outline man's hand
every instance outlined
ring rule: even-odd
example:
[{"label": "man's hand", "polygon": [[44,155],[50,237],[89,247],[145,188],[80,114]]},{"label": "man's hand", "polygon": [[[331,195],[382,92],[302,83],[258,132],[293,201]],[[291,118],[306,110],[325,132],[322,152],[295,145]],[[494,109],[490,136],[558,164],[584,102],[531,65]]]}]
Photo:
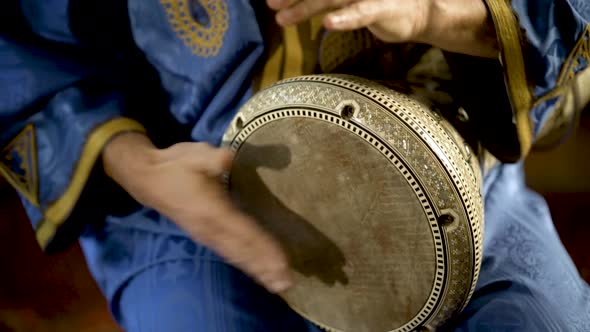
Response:
[{"label": "man's hand", "polygon": [[164,150],[157,150],[145,135],[129,133],[116,137],[105,149],[103,156],[105,171],[111,177],[139,202],[158,211],[172,220],[189,234],[196,241],[212,249],[225,258],[227,262],[242,270],[263,285],[270,291],[277,293],[286,290],[291,284],[287,259],[280,247],[269,235],[260,229],[252,219],[239,211],[230,203],[219,181],[222,173],[230,168],[232,156],[228,151],[214,148],[204,143],[181,143]]},{"label": "man's hand", "polygon": [[352,30],[362,28],[367,28],[381,40],[394,43],[413,42],[429,44],[448,51],[483,57],[497,57],[498,53],[495,33],[483,0],[267,0],[268,6],[277,11],[276,19],[279,24],[285,26],[299,23],[317,15],[326,14],[323,23],[327,29],[336,30]]}]

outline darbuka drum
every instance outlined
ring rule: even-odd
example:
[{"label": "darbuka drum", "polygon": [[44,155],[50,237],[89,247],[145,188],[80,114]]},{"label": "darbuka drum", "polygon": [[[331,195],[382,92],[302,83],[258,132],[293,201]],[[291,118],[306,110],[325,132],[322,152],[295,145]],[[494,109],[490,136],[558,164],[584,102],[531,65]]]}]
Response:
[{"label": "darbuka drum", "polygon": [[465,307],[475,287],[481,262],[483,213],[477,161],[467,145],[444,118],[410,97],[373,82],[349,76],[317,75],[286,80],[258,93],[239,111],[225,134],[224,144],[236,152],[234,165],[225,180],[232,197],[242,209],[251,215],[284,246],[295,274],[296,286],[282,295],[291,308],[327,331],[375,332],[420,330],[438,326]]}]

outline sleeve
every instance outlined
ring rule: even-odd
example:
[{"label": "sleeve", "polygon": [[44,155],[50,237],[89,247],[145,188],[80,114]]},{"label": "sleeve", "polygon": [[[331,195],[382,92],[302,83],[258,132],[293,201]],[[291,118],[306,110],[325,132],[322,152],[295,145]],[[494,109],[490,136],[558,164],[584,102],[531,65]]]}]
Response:
[{"label": "sleeve", "polygon": [[107,66],[79,47],[77,38],[69,29],[69,22],[62,22],[68,16],[62,12],[65,1],[22,1],[23,6],[29,6],[29,12],[20,8],[13,13],[21,15],[22,21],[37,22],[29,30],[5,29],[0,30],[0,173],[18,192],[36,232],[37,240],[43,249],[51,250],[66,246],[77,238],[84,224],[92,221],[107,200],[111,189],[102,172],[102,167],[98,161],[103,147],[117,134],[128,131],[145,131],[141,124],[126,115],[127,100],[125,94],[112,83],[112,76]]},{"label": "sleeve", "polygon": [[560,139],[575,122],[576,117],[590,99],[590,72],[588,68],[590,39],[590,3],[585,0],[485,0],[495,30],[500,51],[499,60],[491,61],[456,55],[449,56],[454,73],[462,83],[460,87],[464,93],[470,116],[483,136],[482,144],[500,160],[506,162],[515,162],[524,158],[533,147],[538,147]]},{"label": "sleeve", "polygon": [[[127,1],[115,0],[53,0],[49,1],[31,0],[6,0],[7,2],[0,6],[5,13],[19,13],[10,17],[3,17],[4,21],[9,20],[14,22],[14,16],[18,17],[27,28],[36,35],[44,39],[72,45],[96,46],[101,47],[108,45],[113,49],[129,44],[132,39],[131,32],[128,26],[129,22],[127,7]],[[109,24],[104,24],[107,19]]]}]

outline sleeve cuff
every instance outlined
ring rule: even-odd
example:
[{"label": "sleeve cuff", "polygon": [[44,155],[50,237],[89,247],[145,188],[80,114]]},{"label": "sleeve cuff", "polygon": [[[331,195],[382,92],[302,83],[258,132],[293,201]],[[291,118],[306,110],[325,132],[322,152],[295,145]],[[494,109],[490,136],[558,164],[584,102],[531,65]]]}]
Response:
[{"label": "sleeve cuff", "polygon": [[99,159],[103,149],[109,141],[117,135],[124,132],[145,132],[143,126],[136,121],[126,118],[116,118],[100,125],[90,133],[74,171],[69,184],[66,189],[60,197],[46,208],[43,219],[39,223],[36,228],[36,237],[39,244],[44,249],[48,247],[60,228],[72,213],[81,196],[82,192],[88,181],[98,159]]},{"label": "sleeve cuff", "polygon": [[[73,228],[66,225],[68,220],[74,213],[75,209],[79,210],[87,208],[95,210],[98,202],[94,200],[90,206],[80,203],[83,192],[89,192],[87,186],[92,174],[98,172],[97,167],[103,148],[112,138],[121,133],[130,131],[139,132],[145,132],[143,126],[134,120],[122,117],[114,117],[95,126],[87,133],[76,160],[49,160],[55,163],[74,164],[70,174],[62,184],[51,177],[56,176],[63,177],[63,174],[58,175],[62,169],[52,171],[52,175],[39,175],[41,167],[52,167],[47,164],[47,157],[41,157],[37,154],[47,154],[47,142],[38,142],[38,135],[44,135],[43,130],[38,133],[34,123],[29,123],[1,150],[0,159],[0,172],[19,193],[25,204],[30,216],[38,216],[31,220],[35,229],[37,241],[43,249],[53,246],[63,246],[64,238],[69,238],[66,242],[78,237],[72,234],[65,236],[58,233],[71,233]],[[39,194],[39,182],[46,186],[57,186],[59,191],[54,195]],[[88,219],[88,210],[83,213],[77,213],[75,217]],[[55,239],[60,239],[59,243],[55,243]],[[44,160],[39,166],[39,159]]]},{"label": "sleeve cuff", "polygon": [[529,115],[533,102],[533,98],[532,91],[527,78],[523,49],[524,41],[521,28],[517,18],[508,0],[485,0],[493,20],[500,50],[500,61],[503,70],[506,89],[512,110],[517,132],[518,139],[520,147],[519,156],[521,158],[527,155],[531,148],[533,139],[533,133],[531,121]]},{"label": "sleeve cuff", "polygon": [[543,139],[551,136],[559,141],[564,135],[564,128],[571,127],[590,98],[589,93],[584,93],[582,84],[590,73],[586,69],[590,61],[590,26],[586,17],[580,14],[583,8],[576,8],[577,4],[562,0],[557,1],[547,0],[526,1],[522,0],[485,0],[494,23],[500,51],[500,61],[503,72],[506,91],[512,111],[520,147],[519,159],[524,158],[532,148],[547,144]]}]

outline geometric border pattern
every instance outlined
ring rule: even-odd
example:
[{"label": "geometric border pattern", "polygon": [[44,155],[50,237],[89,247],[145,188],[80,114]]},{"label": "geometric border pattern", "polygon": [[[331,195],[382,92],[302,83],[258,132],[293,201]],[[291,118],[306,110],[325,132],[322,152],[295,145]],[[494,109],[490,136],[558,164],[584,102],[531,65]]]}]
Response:
[{"label": "geometric border pattern", "polygon": [[4,175],[5,179],[23,196],[34,206],[39,206],[38,182],[37,155],[37,151],[34,126],[31,124],[27,124],[13,139],[0,150],[0,175]]}]

